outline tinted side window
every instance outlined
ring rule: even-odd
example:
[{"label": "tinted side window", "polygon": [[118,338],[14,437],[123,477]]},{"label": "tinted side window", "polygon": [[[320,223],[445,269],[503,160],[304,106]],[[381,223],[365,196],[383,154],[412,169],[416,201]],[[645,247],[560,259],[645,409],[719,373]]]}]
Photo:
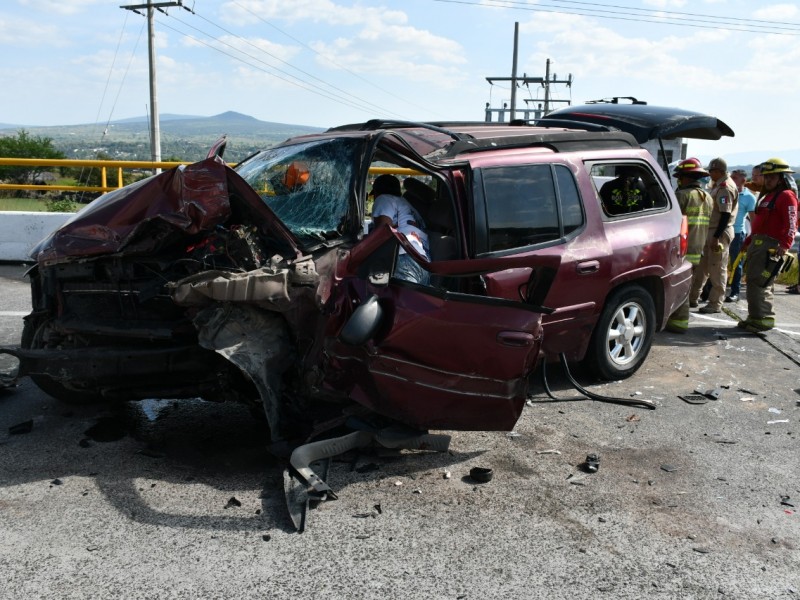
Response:
[{"label": "tinted side window", "polygon": [[595,163],[590,166],[592,175],[604,213],[608,216],[628,215],[654,209],[662,209],[668,206],[668,201],[667,197],[653,172],[642,163]]},{"label": "tinted side window", "polygon": [[524,165],[522,166],[488,168],[483,170],[483,185],[486,204],[488,225],[488,252],[528,246],[559,239],[560,232],[555,189],[550,165]]}]

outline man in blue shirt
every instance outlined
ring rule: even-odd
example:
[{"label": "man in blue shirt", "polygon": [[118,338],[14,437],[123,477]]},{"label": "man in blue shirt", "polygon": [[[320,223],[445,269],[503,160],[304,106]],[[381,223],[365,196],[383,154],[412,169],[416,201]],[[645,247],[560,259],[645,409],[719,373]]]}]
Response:
[{"label": "man in blue shirt", "polygon": [[[734,225],[734,236],[730,248],[730,267],[733,267],[740,252],[747,233],[745,229],[745,219],[755,210],[756,198],[750,190],[744,185],[747,180],[747,172],[742,169],[736,169],[730,174],[739,191],[738,209]],[[743,270],[743,264],[741,259],[733,270],[729,293],[724,302],[737,302],[739,298],[741,281]]]}]

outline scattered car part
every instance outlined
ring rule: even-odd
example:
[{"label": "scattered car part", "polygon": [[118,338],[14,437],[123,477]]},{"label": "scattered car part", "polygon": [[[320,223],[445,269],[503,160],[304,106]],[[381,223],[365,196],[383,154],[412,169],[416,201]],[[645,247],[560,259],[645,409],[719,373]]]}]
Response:
[{"label": "scattered car part", "polygon": [[599,469],[600,457],[596,453],[592,453],[587,455],[584,463],[582,463],[581,467],[585,472],[590,473],[596,473]]},{"label": "scattered car part", "polygon": [[477,467],[477,466],[470,469],[470,478],[475,481],[479,483],[486,483],[490,482],[493,478],[493,469],[486,467]]},{"label": "scattered car part", "polygon": [[33,420],[29,420],[10,426],[8,430],[9,435],[17,435],[30,433],[33,429]]},{"label": "scattered car part", "polygon": [[[291,468],[284,470],[284,489],[290,516],[297,532],[305,531],[308,510],[321,502],[338,499],[336,495],[326,482],[329,459],[355,449],[365,447],[373,442],[386,448],[425,450],[447,452],[451,438],[449,435],[411,431],[406,428],[388,427],[383,429],[359,430],[339,437],[311,442],[298,447],[292,453],[290,459]],[[322,465],[324,472],[321,477],[314,470],[311,465]]]},{"label": "scattered car part", "polygon": [[696,388],[695,393],[700,394],[711,400],[718,400],[721,396],[722,392],[722,388],[715,388],[704,391],[697,389]]},{"label": "scattered car part", "polygon": [[687,394],[682,396],[677,396],[681,399],[690,404],[700,405],[701,404],[706,404],[710,399],[704,394]]}]

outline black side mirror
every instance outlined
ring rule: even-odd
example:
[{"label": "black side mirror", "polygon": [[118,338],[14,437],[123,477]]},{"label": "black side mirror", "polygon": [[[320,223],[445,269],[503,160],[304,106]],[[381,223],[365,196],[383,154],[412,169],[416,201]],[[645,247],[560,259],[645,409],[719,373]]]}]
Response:
[{"label": "black side mirror", "polygon": [[357,307],[340,332],[339,338],[343,343],[354,346],[362,345],[374,336],[380,325],[383,319],[383,311],[378,301],[377,295],[373,295],[363,303]]}]

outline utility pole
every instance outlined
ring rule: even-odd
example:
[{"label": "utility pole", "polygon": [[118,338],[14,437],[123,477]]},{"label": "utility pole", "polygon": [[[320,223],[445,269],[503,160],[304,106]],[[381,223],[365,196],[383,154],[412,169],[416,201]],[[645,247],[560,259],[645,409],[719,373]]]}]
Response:
[{"label": "utility pole", "polygon": [[[515,21],[514,32],[513,57],[512,64],[512,71],[511,78],[514,83],[517,79],[518,42],[519,23]],[[509,119],[514,121],[516,113],[516,85],[512,85],[511,90],[511,100],[510,115]]]},{"label": "utility pole", "polygon": [[[170,7],[178,7],[185,8],[180,0],[164,2],[155,2],[148,0],[146,4],[120,6],[120,8],[133,11],[142,16],[141,10],[147,8],[148,38],[149,74],[150,102],[150,127],[151,149],[151,160],[155,162],[161,162],[161,148],[159,115],[157,97],[156,63],[155,44],[154,17],[154,9],[165,13],[164,9]],[[160,173],[160,168],[155,170]]]},{"label": "utility pole", "polygon": [[[513,56],[511,77],[485,77],[490,84],[497,82],[511,82],[510,120],[514,120],[516,116],[516,90],[519,85],[528,85],[532,83],[543,85],[545,91],[543,113],[542,117],[552,111],[551,104],[556,103],[565,103],[569,104],[570,100],[551,99],[550,86],[554,84],[565,84],[570,88],[573,80],[571,73],[566,80],[559,80],[556,75],[550,75],[550,58],[547,59],[545,77],[528,77],[524,72],[522,77],[517,77],[518,35],[518,22],[515,22]],[[487,121],[491,120],[491,112],[498,111],[502,122],[505,109],[490,109],[487,105]],[[525,110],[526,115],[531,111]],[[534,113],[541,113],[539,109]]]}]

